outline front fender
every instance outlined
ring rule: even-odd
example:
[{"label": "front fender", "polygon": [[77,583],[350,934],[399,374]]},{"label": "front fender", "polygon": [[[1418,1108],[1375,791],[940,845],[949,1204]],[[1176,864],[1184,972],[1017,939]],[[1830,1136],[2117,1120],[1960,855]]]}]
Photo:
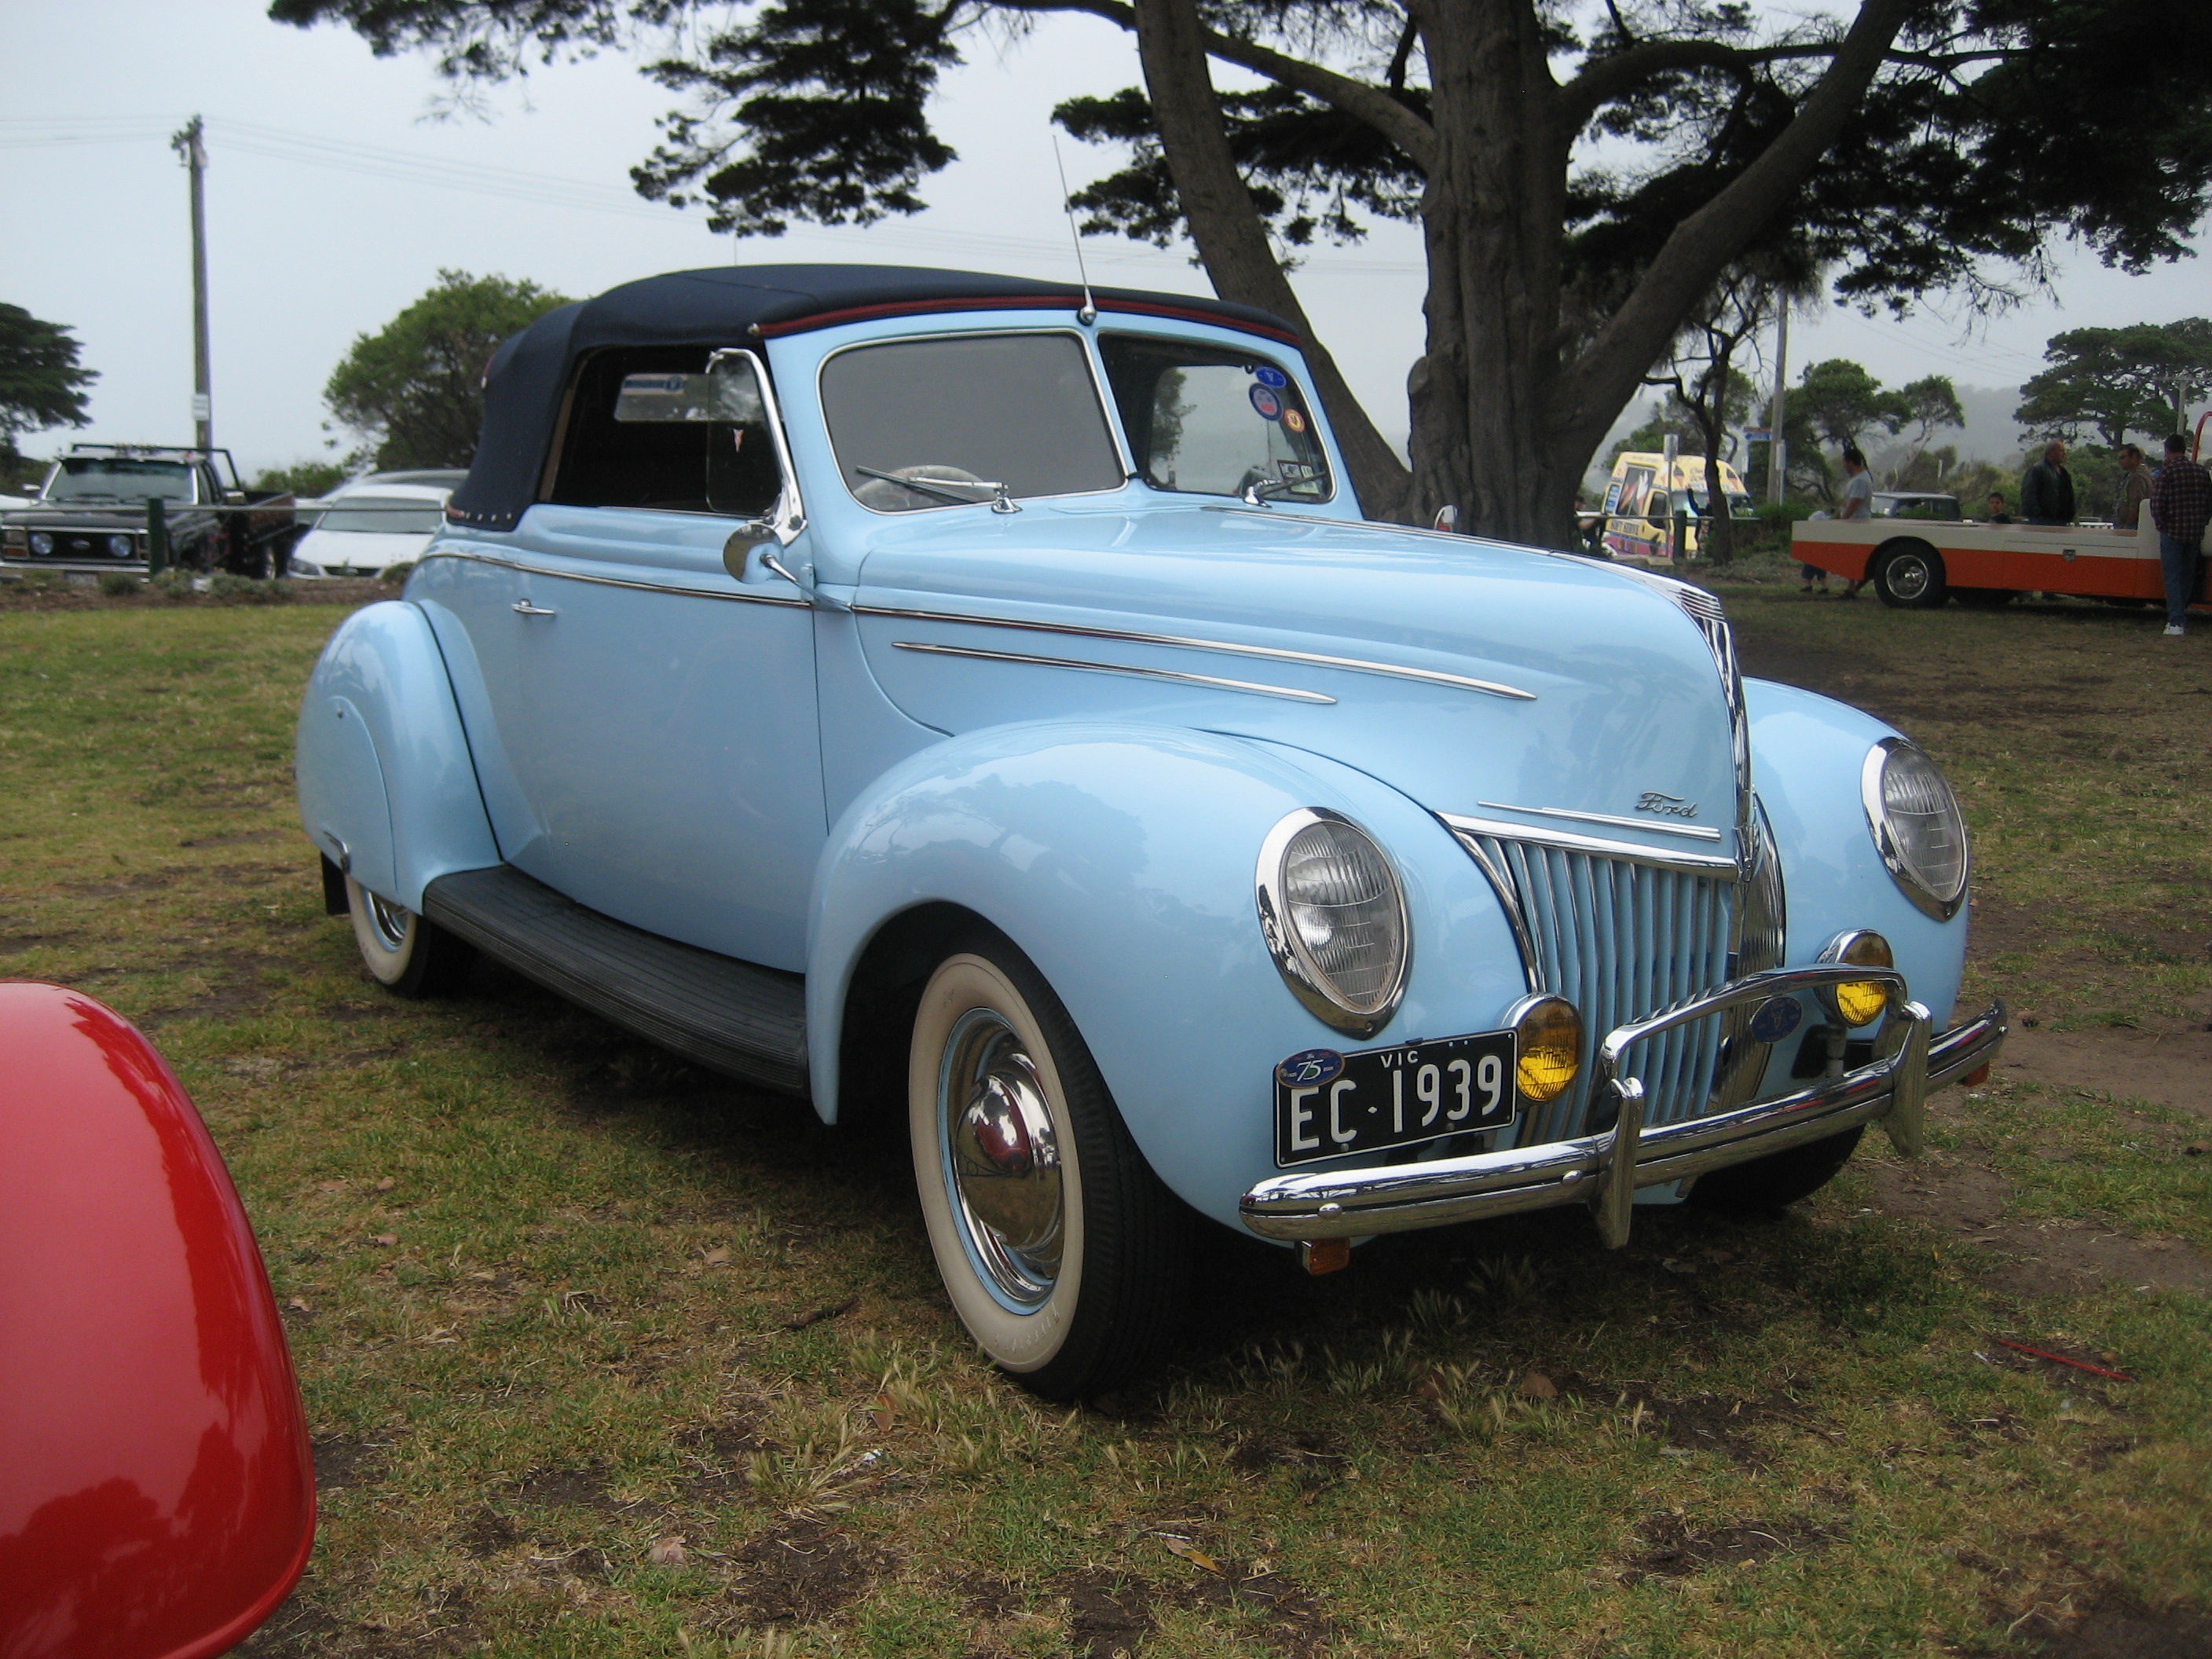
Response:
[{"label": "front fender", "polygon": [[1875,848],[1860,792],[1862,766],[1869,749],[1882,738],[1903,735],[1869,714],[1819,694],[1771,682],[1747,678],[1745,689],[1758,793],[1773,829],[1785,884],[1788,919],[1786,964],[1809,964],[1838,933],[1852,928],[1870,928],[1888,939],[1913,998],[1931,1009],[1940,1030],[1949,1024],[1962,973],[1967,929],[1965,909],[1946,922],[1925,915],[1900,890]]},{"label": "front fender", "polygon": [[419,911],[424,886],[440,875],[500,862],[443,657],[422,611],[400,600],[369,605],[347,619],[325,647],[303,696],[295,746],[295,767],[301,823],[313,841],[371,891]]},{"label": "front fender", "polygon": [[[990,728],[950,739],[902,763],[849,806],[832,831],[815,880],[807,981],[810,1061],[818,1109],[835,1117],[841,1026],[855,965],[884,924],[921,904],[950,903],[975,913],[1011,937],[1054,987],[1091,1049],[1138,1145],[1168,1186],[1200,1211],[1234,1225],[1239,1194],[1273,1170],[1273,1066],[1310,1047],[1365,1048],[1493,1028],[1524,982],[1498,902],[1468,858],[1433,816],[1376,780],[1318,756],[1203,732],[1116,723],[1036,722]],[[1344,1036],[1304,1010],[1283,983],[1261,940],[1254,901],[1257,852],[1267,831],[1289,811],[1329,806],[1363,825],[1394,857],[1404,882],[1413,939],[1406,997],[1388,1027],[1364,1042]]]}]

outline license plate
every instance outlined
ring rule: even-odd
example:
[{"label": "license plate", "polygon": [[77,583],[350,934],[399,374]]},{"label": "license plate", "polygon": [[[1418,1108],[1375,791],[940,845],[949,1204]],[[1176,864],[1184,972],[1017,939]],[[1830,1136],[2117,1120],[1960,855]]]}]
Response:
[{"label": "license plate", "polygon": [[1276,1164],[1279,1167],[1424,1143],[1457,1134],[1501,1128],[1516,1119],[1514,1033],[1502,1030],[1418,1042],[1346,1054],[1326,1049],[1304,1050],[1274,1068]]}]

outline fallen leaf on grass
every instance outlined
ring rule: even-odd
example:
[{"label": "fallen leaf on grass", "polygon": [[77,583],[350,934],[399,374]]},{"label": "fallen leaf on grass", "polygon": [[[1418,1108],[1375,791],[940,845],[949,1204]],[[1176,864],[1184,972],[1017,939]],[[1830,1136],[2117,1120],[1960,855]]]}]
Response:
[{"label": "fallen leaf on grass", "polygon": [[1524,1374],[1516,1388],[1515,1393],[1522,1398],[1534,1401],[1547,1401],[1558,1398],[1559,1390],[1555,1383],[1545,1374],[1533,1370]]},{"label": "fallen leaf on grass", "polygon": [[370,1242],[378,1246],[388,1247],[396,1245],[399,1240],[395,1233],[386,1232],[374,1236]]},{"label": "fallen leaf on grass", "polygon": [[1161,1541],[1170,1553],[1209,1573],[1220,1577],[1224,1570],[1212,1557],[1198,1548],[1188,1539],[1175,1535],[1160,1534]]},{"label": "fallen leaf on grass", "polygon": [[289,1300],[287,1306],[290,1309],[303,1314],[307,1314],[313,1311],[309,1305],[304,1299],[295,1297]]},{"label": "fallen leaf on grass", "polygon": [[341,1178],[318,1182],[317,1190],[325,1193],[333,1193],[344,1190],[349,1183]]},{"label": "fallen leaf on grass", "polygon": [[648,1559],[653,1565],[671,1566],[685,1565],[687,1559],[684,1538],[676,1534],[658,1539],[649,1548]]},{"label": "fallen leaf on grass", "polygon": [[396,1178],[386,1176],[378,1180],[374,1184],[374,1190],[380,1192],[390,1192],[396,1185]]},{"label": "fallen leaf on grass", "polygon": [[871,1402],[869,1413],[878,1434],[888,1434],[896,1419],[896,1403],[887,1395],[878,1395]]},{"label": "fallen leaf on grass", "polygon": [[718,1247],[704,1253],[703,1262],[709,1267],[727,1265],[731,1259],[731,1252],[727,1247]]}]

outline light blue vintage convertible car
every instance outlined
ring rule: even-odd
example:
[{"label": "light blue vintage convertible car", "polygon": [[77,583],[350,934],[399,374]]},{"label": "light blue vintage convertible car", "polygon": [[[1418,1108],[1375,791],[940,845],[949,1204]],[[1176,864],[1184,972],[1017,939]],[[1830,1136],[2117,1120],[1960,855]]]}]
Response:
[{"label": "light blue vintage convertible car", "polygon": [[496,355],[477,459],[400,599],[358,611],[330,641],[303,701],[296,755],[301,819],[374,975],[404,995],[447,987],[477,951],[709,1067],[806,1099],[828,1121],[902,1097],[929,1237],[955,1309],[993,1360],[1044,1395],[1079,1395],[1143,1365],[1174,1322],[1194,1213],[1291,1245],[1310,1272],[1343,1266],[1358,1238],[1553,1206],[1584,1205],[1618,1245],[1639,1201],[1771,1208],[1831,1178],[1871,1121],[1916,1151],[1928,1089],[1988,1065],[2004,1034],[2001,1006],[1947,1029],[1963,963],[1968,848],[1954,794],[1923,752],[1878,720],[1815,695],[1741,678],[1720,605],[1693,586],[1583,558],[1364,521],[1291,331],[1263,313],[1201,301],[935,270],[784,264],[653,276],[549,314]]}]

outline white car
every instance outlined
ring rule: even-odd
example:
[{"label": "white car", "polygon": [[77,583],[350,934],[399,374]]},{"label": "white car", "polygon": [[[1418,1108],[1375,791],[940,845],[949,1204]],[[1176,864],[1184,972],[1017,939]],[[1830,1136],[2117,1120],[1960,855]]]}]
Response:
[{"label": "white car", "polygon": [[301,579],[374,576],[390,567],[413,563],[443,524],[444,505],[453,491],[467,476],[465,471],[416,471],[375,473],[349,482],[324,498],[327,505],[291,552],[288,574]]}]

